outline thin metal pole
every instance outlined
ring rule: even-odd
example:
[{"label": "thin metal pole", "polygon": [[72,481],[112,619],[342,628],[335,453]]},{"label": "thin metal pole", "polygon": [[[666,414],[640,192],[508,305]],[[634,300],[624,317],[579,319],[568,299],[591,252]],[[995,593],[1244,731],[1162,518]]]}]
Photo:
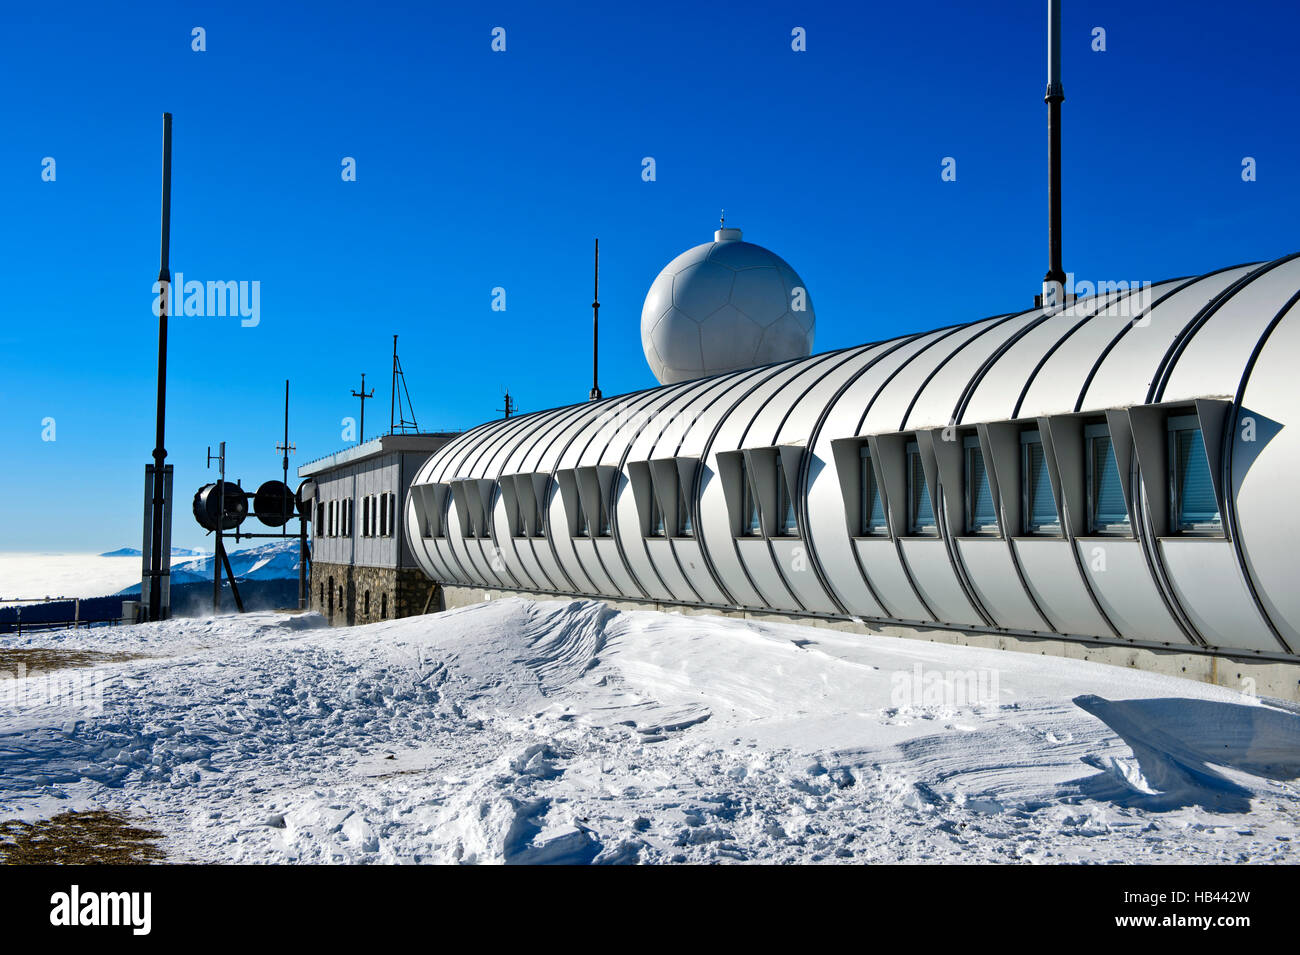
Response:
[{"label": "thin metal pole", "polygon": [[[285,380],[284,432],[282,465],[283,471],[283,482],[286,488],[288,487],[287,479],[288,475],[288,458],[289,444],[288,440],[289,418],[289,379]],[[287,523],[290,505],[287,495],[284,499],[282,514],[283,520],[281,525],[283,534],[287,536]]]},{"label": "thin metal pole", "polygon": [[156,439],[153,457],[155,465],[153,495],[151,505],[151,542],[149,618],[158,621],[162,616],[162,578],[169,570],[170,554],[162,554],[163,541],[164,510],[170,503],[164,500],[165,414],[167,359],[168,311],[171,280],[169,261],[171,198],[171,163],[172,117],[170,113],[163,113],[163,171],[159,284],[162,292],[160,296],[156,420]]},{"label": "thin metal pole", "polygon": [[600,304],[598,295],[599,283],[599,239],[596,238],[595,243],[593,307],[593,385],[588,397],[591,401],[600,400],[602,396],[598,383],[598,354],[599,332],[598,316]]},{"label": "thin metal pole", "polygon": [[[1061,104],[1065,98],[1060,78],[1060,0],[1048,0],[1048,82],[1045,100],[1049,107],[1049,269],[1044,278],[1045,283],[1060,283],[1063,290],[1066,277],[1062,263],[1061,210]],[[1063,300],[1057,304],[1065,304]]]},{"label": "thin metal pole", "polygon": [[394,433],[395,399],[397,384],[397,340],[398,336],[394,333],[393,340],[392,386],[390,400],[390,425],[389,434]]},{"label": "thin metal pole", "polygon": [[213,613],[218,614],[221,610],[221,576],[224,557],[223,534],[225,491],[225,442],[221,442],[219,448],[218,518],[216,522],[215,539],[213,585]]}]

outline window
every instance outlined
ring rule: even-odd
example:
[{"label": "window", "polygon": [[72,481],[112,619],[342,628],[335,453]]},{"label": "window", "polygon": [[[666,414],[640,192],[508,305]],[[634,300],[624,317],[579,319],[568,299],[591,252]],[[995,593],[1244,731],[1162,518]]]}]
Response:
[{"label": "window", "polygon": [[371,511],[370,507],[371,497],[368,496],[363,499],[363,511],[362,536],[367,537],[371,536]]},{"label": "window", "polygon": [[693,524],[686,486],[679,479],[678,484],[678,506],[676,536],[681,537],[693,537]]},{"label": "window", "polygon": [[1088,530],[1091,535],[1131,535],[1131,522],[1123,492],[1123,478],[1120,473],[1111,436],[1107,424],[1099,423],[1085,426]]},{"label": "window", "polygon": [[649,496],[650,517],[649,526],[649,536],[661,537],[665,536],[665,526],[664,517],[658,499],[657,494],[652,491]]},{"label": "window", "polygon": [[576,536],[581,537],[589,537],[590,533],[589,526],[584,508],[578,502],[577,507],[577,513]]},{"label": "window", "polygon": [[982,449],[977,436],[968,436],[963,439],[966,518],[965,534],[970,535],[997,535],[999,531],[996,508]]},{"label": "window", "polygon": [[442,514],[438,537],[445,537],[447,533],[453,502],[453,497],[449,488],[445,490],[442,508]]},{"label": "window", "polygon": [[1168,420],[1171,493],[1171,526],[1177,533],[1222,535],[1222,520],[1212,480],[1204,439],[1196,415],[1174,416]]},{"label": "window", "polygon": [[387,500],[388,496],[386,493],[378,496],[377,501],[378,518],[377,525],[377,536],[388,536],[388,528],[387,524],[388,516]]},{"label": "window", "polygon": [[[607,505],[602,492],[597,504],[597,531],[596,536],[601,537],[610,537],[610,529]],[[601,490],[603,493],[603,486]]]},{"label": "window", "polygon": [[888,534],[888,524],[880,491],[872,464],[869,446],[864,444],[859,450],[860,460],[859,489],[860,495],[860,536],[879,536]]},{"label": "window", "polygon": [[396,535],[396,499],[397,495],[393,493],[388,493],[388,536],[392,537]]},{"label": "window", "polygon": [[776,533],[780,536],[797,536],[797,520],[793,497],[790,492],[779,452],[774,458],[777,495],[777,507],[776,512],[778,519]]},{"label": "window", "polygon": [[1021,432],[1022,459],[1023,521],[1025,535],[1058,536],[1062,530],[1051,483],[1045,449],[1039,430]]},{"label": "window", "polygon": [[740,460],[741,498],[741,534],[747,536],[762,536],[762,532],[757,501],[751,483],[748,467],[742,456]]},{"label": "window", "polygon": [[913,536],[937,536],[937,526],[928,484],[917,443],[908,443],[906,450],[908,493],[908,533]]}]

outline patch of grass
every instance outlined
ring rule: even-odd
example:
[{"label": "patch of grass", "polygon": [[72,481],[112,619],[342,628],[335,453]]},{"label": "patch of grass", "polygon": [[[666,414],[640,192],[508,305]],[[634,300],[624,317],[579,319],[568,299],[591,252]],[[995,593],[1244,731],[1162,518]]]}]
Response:
[{"label": "patch of grass", "polygon": [[8,865],[41,864],[144,865],[163,861],[166,855],[153,843],[161,837],[161,832],[133,825],[130,820],[116,814],[102,811],[66,812],[52,818],[31,823],[14,820],[0,823],[0,863]]},{"label": "patch of grass", "polygon": [[48,648],[0,648],[0,675],[6,673],[12,675],[19,673],[19,665],[25,666],[28,675],[36,671],[49,672],[57,669],[90,667],[97,664],[122,662],[142,658],[141,654],[84,650],[67,650]]}]

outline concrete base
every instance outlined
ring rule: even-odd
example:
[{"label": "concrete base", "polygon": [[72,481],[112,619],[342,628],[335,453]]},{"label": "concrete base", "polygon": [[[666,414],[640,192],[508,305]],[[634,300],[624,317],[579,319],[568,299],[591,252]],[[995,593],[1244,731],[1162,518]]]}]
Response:
[{"label": "concrete base", "polygon": [[[1190,679],[1235,690],[1245,694],[1300,703],[1300,664],[1255,660],[1231,656],[1036,637],[932,628],[925,629],[871,624],[853,619],[705,607],[593,596],[615,609],[705,614],[826,628],[844,632],[871,634],[982,648],[1065,657]],[[444,585],[440,588],[442,609],[452,609],[510,596],[542,600],[567,599],[559,594]]]}]

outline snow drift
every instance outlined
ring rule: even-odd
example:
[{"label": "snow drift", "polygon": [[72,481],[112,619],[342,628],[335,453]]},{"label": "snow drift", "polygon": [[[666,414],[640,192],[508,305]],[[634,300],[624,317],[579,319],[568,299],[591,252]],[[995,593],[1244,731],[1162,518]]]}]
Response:
[{"label": "snow drift", "polygon": [[[147,658],[83,671],[104,702],[101,712],[0,704],[0,817],[37,817],[93,806],[143,817],[165,832],[171,858],[245,862],[614,863],[684,861],[1022,861],[1294,861],[1300,719],[1295,713],[1221,688],[1085,662],[703,616],[615,611],[596,601],[540,602],[508,599],[441,614],[330,630],[317,615],[252,614],[42,636],[44,644],[143,653]],[[984,673],[997,693],[969,697],[970,675]]]}]

